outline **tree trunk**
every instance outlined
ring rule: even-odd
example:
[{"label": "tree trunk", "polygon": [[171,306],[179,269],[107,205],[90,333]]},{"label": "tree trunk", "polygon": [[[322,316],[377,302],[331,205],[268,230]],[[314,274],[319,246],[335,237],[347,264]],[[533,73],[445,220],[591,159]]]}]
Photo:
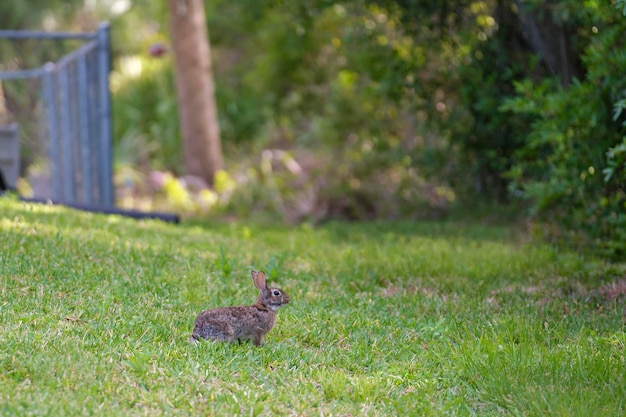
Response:
[{"label": "tree trunk", "polygon": [[551,12],[556,6],[555,0],[548,0],[542,5],[532,8],[528,6],[521,0],[514,0],[518,9],[518,13],[525,35],[535,51],[542,59],[552,74],[560,77],[562,85],[566,87],[576,78],[582,78],[583,72],[579,59],[571,43],[573,32],[570,28],[556,23]]},{"label": "tree trunk", "polygon": [[179,104],[179,112],[183,141],[184,161],[187,174],[199,177],[212,186],[215,173],[224,167],[211,64],[210,47],[206,25],[203,0],[169,0],[170,27],[175,65],[177,92]]}]

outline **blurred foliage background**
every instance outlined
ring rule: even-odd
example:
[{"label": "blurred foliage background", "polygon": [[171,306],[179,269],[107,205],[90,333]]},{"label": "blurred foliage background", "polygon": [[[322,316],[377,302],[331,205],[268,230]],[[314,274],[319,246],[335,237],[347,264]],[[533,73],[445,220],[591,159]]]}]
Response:
[{"label": "blurred foliage background", "polygon": [[0,28],[60,30],[93,30],[99,20],[111,20],[115,62],[111,82],[113,95],[116,178],[120,205],[150,208],[162,205],[185,213],[248,216],[261,214],[293,222],[312,220],[441,217],[485,209],[501,213],[503,207],[530,220],[535,234],[616,259],[626,256],[626,3],[622,0],[364,0],[342,1],[316,0],[213,0],[206,4],[221,130],[227,170],[219,175],[213,190],[197,190],[182,170],[181,141],[164,2],[141,0],[27,0],[0,3]]}]

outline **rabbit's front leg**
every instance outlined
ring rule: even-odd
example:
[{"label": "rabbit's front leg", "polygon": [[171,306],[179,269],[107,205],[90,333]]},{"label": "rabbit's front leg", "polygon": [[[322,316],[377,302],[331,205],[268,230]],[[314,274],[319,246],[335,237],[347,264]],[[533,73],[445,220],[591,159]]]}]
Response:
[{"label": "rabbit's front leg", "polygon": [[253,335],[252,341],[255,346],[262,346],[263,339],[263,335],[258,333]]}]

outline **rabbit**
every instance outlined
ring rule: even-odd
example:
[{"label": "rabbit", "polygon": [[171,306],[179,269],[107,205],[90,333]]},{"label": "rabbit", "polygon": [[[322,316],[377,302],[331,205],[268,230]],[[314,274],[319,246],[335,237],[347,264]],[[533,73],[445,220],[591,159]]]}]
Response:
[{"label": "rabbit", "polygon": [[265,272],[252,271],[251,275],[255,286],[260,292],[256,303],[250,306],[241,306],[225,307],[206,310],[200,313],[195,320],[194,329],[189,341],[194,343],[202,338],[206,339],[229,342],[251,340],[254,345],[261,346],[265,335],[271,330],[275,323],[276,315],[275,311],[280,307],[289,303],[290,296],[280,289],[267,286]]}]

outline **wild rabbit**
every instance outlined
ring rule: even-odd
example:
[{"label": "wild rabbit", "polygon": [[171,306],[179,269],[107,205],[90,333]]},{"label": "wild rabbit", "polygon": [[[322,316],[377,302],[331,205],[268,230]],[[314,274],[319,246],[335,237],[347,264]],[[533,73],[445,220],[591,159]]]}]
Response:
[{"label": "wild rabbit", "polygon": [[201,338],[229,342],[251,340],[255,346],[261,346],[265,335],[271,330],[275,323],[276,315],[275,311],[280,307],[290,302],[290,297],[285,292],[278,288],[267,287],[265,272],[252,271],[252,278],[255,286],[260,292],[256,303],[250,306],[238,306],[217,308],[203,311],[196,317],[193,333],[190,338],[191,343],[197,341]]}]

